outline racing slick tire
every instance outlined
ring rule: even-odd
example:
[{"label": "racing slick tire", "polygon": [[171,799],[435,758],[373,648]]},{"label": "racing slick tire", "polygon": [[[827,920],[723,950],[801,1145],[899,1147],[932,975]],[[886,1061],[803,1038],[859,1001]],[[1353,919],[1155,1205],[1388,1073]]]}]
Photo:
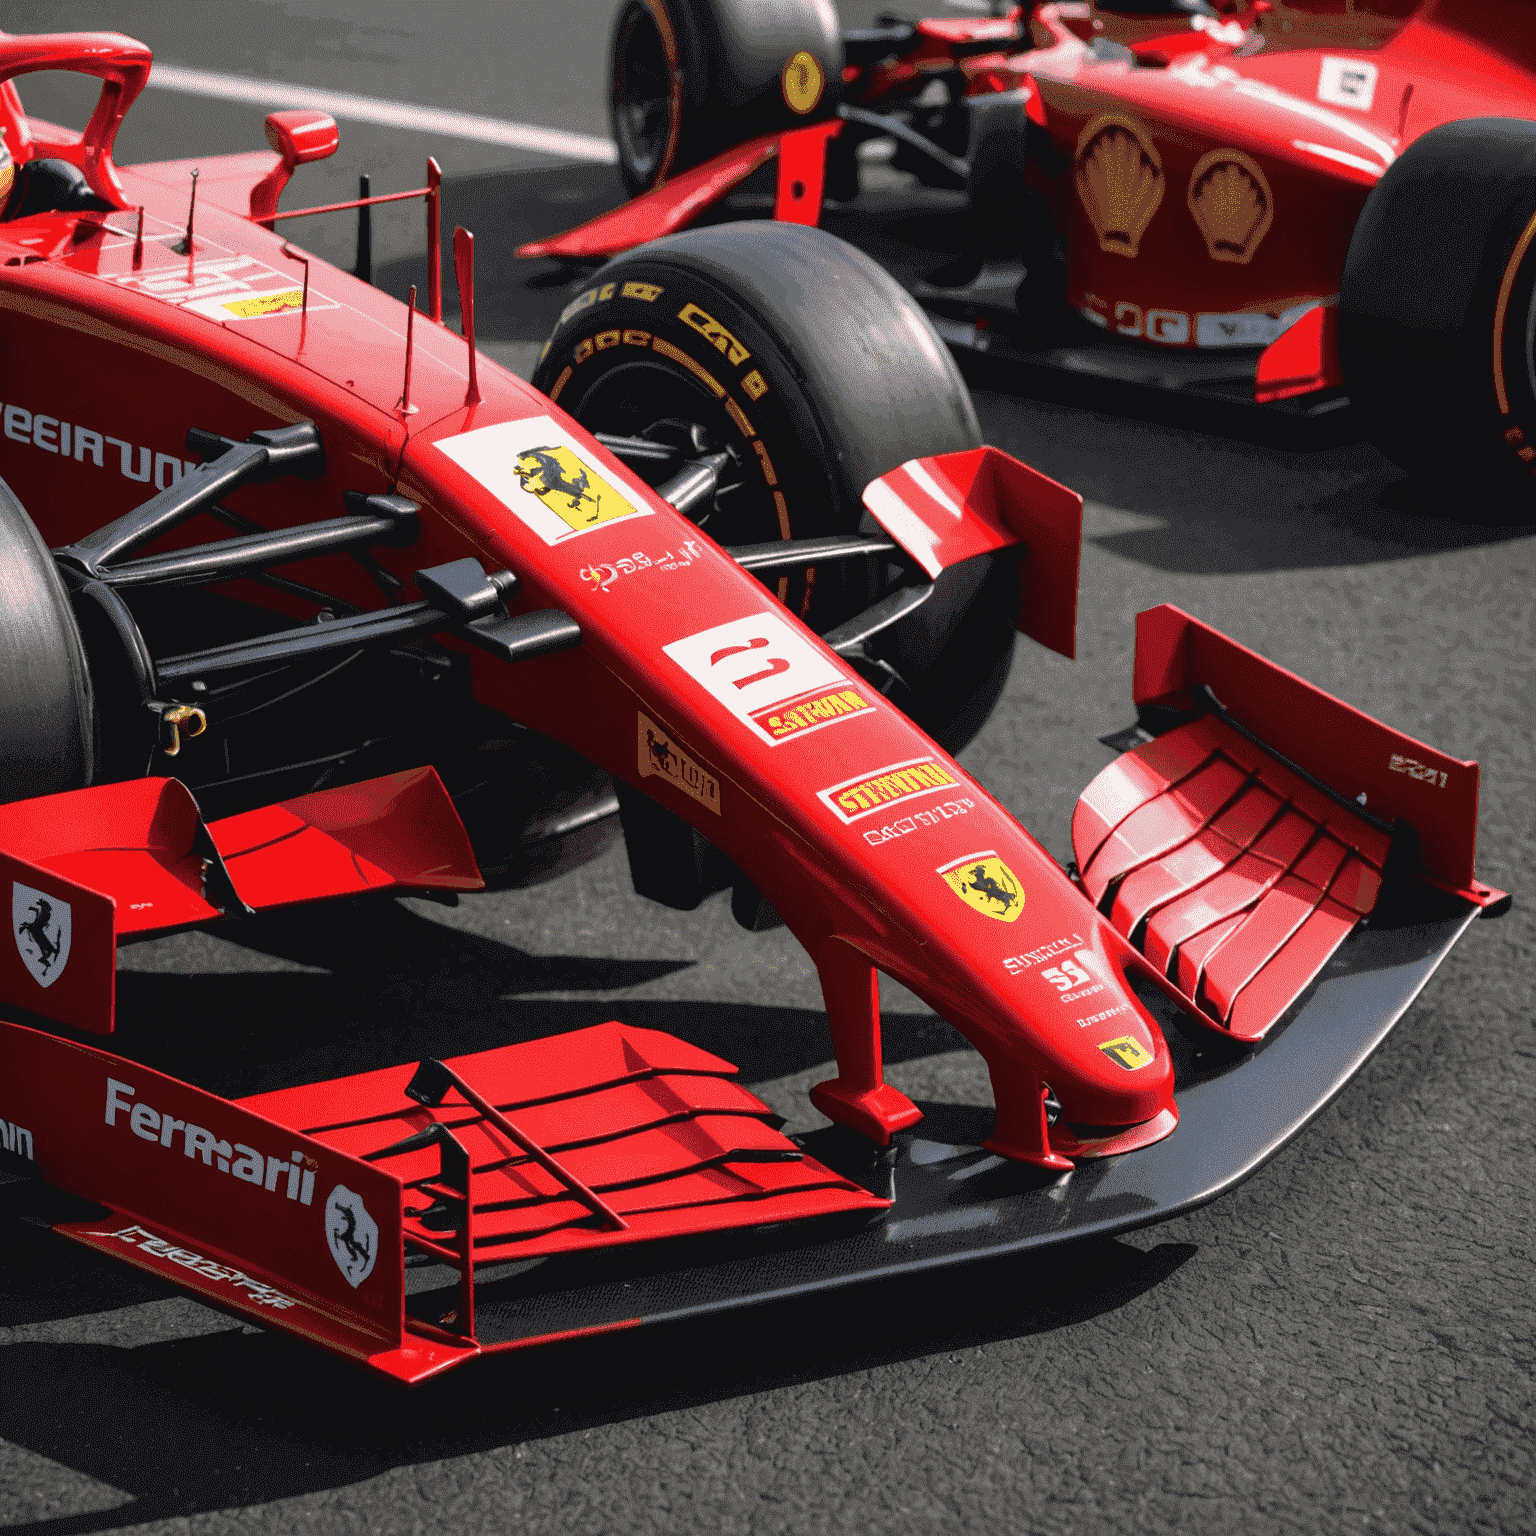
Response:
[{"label": "racing slick tire", "polygon": [[1531,508],[1536,501],[1536,121],[1487,118],[1448,123],[1415,140],[1369,194],[1353,233],[1340,288],[1340,355],[1346,388],[1371,440],[1404,469],[1465,494],[1470,489]]},{"label": "racing slick tire", "polygon": [[93,770],[93,700],[84,647],[53,558],[27,513],[4,481],[0,479],[0,803],[77,788],[90,783]]},{"label": "racing slick tire", "polygon": [[610,51],[610,111],[621,179],[630,195],[637,195],[749,138],[810,124],[835,113],[842,66],[842,38],[832,0],[624,0],[615,22]]},{"label": "racing slick tire", "polygon": [[[724,546],[876,529],[861,505],[867,483],[912,458],[980,446],[981,432],[965,383],[924,313],[895,281],[868,257],[818,228],[754,221],[685,231],[616,258],[565,308],[532,381],[588,430],[626,436],[680,436],[733,452],[712,509],[695,521]],[[970,560],[941,574],[938,590],[911,618],[876,641],[878,661],[900,678],[892,698],[948,750],[959,750],[984,723],[1006,680],[1013,645],[1013,562],[1005,558]],[[894,585],[900,575],[884,562],[861,560],[770,579],[779,600],[821,634],[863,610]]]}]

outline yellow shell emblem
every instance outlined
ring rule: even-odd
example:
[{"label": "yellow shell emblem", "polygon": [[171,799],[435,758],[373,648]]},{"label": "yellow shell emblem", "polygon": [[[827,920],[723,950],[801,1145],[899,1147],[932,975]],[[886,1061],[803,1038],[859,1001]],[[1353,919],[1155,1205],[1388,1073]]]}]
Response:
[{"label": "yellow shell emblem", "polygon": [[1214,260],[1246,264],[1252,257],[1270,227],[1274,211],[1272,190],[1262,169],[1250,156],[1229,147],[1208,152],[1193,166],[1188,187],[1188,205]]},{"label": "yellow shell emblem", "polygon": [[1103,250],[1135,258],[1141,238],[1162,200],[1165,182],[1160,155],[1145,129],[1133,119],[1107,113],[1091,121],[1080,134],[1075,157],[1075,181],[1079,195]]},{"label": "yellow shell emblem", "polygon": [[937,871],[952,891],[965,903],[986,916],[1008,923],[1016,921],[1025,906],[1026,895],[1019,881],[1003,860],[992,851],[969,856]]},{"label": "yellow shell emblem", "polygon": [[1153,1061],[1153,1054],[1132,1036],[1123,1036],[1098,1044],[1097,1049],[1128,1071],[1135,1071]]},{"label": "yellow shell emblem", "polygon": [[785,103],[795,113],[803,115],[813,110],[821,99],[825,86],[825,74],[818,60],[808,51],[800,49],[787,60],[781,75],[781,87]]},{"label": "yellow shell emblem", "polygon": [[526,450],[518,455],[515,472],[523,490],[535,496],[574,530],[581,531],[603,522],[616,520],[633,515],[637,509],[569,448],[562,444]]}]

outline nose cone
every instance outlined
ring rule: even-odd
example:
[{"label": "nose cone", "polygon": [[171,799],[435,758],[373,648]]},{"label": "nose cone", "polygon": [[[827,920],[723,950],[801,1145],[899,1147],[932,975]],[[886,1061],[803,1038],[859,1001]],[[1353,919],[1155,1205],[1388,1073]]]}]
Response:
[{"label": "nose cone", "polygon": [[1152,1119],[1171,1104],[1174,1076],[1171,1055],[1160,1028],[1127,984],[1117,956],[1121,946],[1102,920],[1084,904],[1077,916],[1080,929],[1064,930],[1062,937],[1009,958],[1005,996],[1021,1030],[1040,1050],[1040,1072],[1061,1103],[1063,1118],[1076,1125],[1124,1126]]}]

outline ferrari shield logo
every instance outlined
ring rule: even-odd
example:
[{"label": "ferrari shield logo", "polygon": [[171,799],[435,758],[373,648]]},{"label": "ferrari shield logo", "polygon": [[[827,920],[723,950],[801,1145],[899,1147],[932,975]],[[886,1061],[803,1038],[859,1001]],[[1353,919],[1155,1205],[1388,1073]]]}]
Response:
[{"label": "ferrari shield logo", "polygon": [[327,1234],[332,1255],[346,1280],[355,1289],[371,1274],[377,1257],[378,1227],[368,1213],[361,1197],[341,1184],[331,1191],[325,1210]]},{"label": "ferrari shield logo", "polygon": [[1128,1071],[1134,1071],[1150,1063],[1153,1059],[1153,1055],[1132,1036],[1124,1036],[1098,1044],[1097,1049]]},{"label": "ferrari shield logo", "polygon": [[952,891],[969,906],[989,917],[1011,923],[1021,915],[1026,898],[1022,887],[1011,870],[994,851],[987,851],[967,856],[937,870]]},{"label": "ferrari shield logo", "polygon": [[519,454],[515,470],[522,489],[537,497],[573,530],[581,531],[600,523],[632,516],[637,509],[567,446],[557,444],[531,448]]},{"label": "ferrari shield logo", "polygon": [[71,935],[71,907],[69,903],[19,882],[13,882],[12,923],[16,946],[26,968],[40,987],[47,988],[63,973],[69,959]]}]

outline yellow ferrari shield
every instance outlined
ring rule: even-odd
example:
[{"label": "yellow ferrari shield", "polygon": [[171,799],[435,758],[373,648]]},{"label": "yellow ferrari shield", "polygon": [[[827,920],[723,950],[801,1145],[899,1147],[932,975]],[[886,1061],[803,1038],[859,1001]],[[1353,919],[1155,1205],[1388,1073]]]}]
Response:
[{"label": "yellow ferrari shield", "polygon": [[634,515],[636,508],[569,448],[561,445],[529,449],[519,454],[515,470],[523,490],[537,497],[574,530],[583,530],[600,523]]},{"label": "yellow ferrari shield", "polygon": [[1123,1036],[1098,1044],[1097,1049],[1128,1071],[1134,1071],[1148,1064],[1153,1060],[1153,1056],[1141,1043],[1131,1036]]},{"label": "yellow ferrari shield", "polygon": [[938,871],[952,891],[971,907],[991,918],[1010,923],[1019,918],[1025,903],[1025,892],[1012,871],[995,853],[988,852],[971,856]]}]

